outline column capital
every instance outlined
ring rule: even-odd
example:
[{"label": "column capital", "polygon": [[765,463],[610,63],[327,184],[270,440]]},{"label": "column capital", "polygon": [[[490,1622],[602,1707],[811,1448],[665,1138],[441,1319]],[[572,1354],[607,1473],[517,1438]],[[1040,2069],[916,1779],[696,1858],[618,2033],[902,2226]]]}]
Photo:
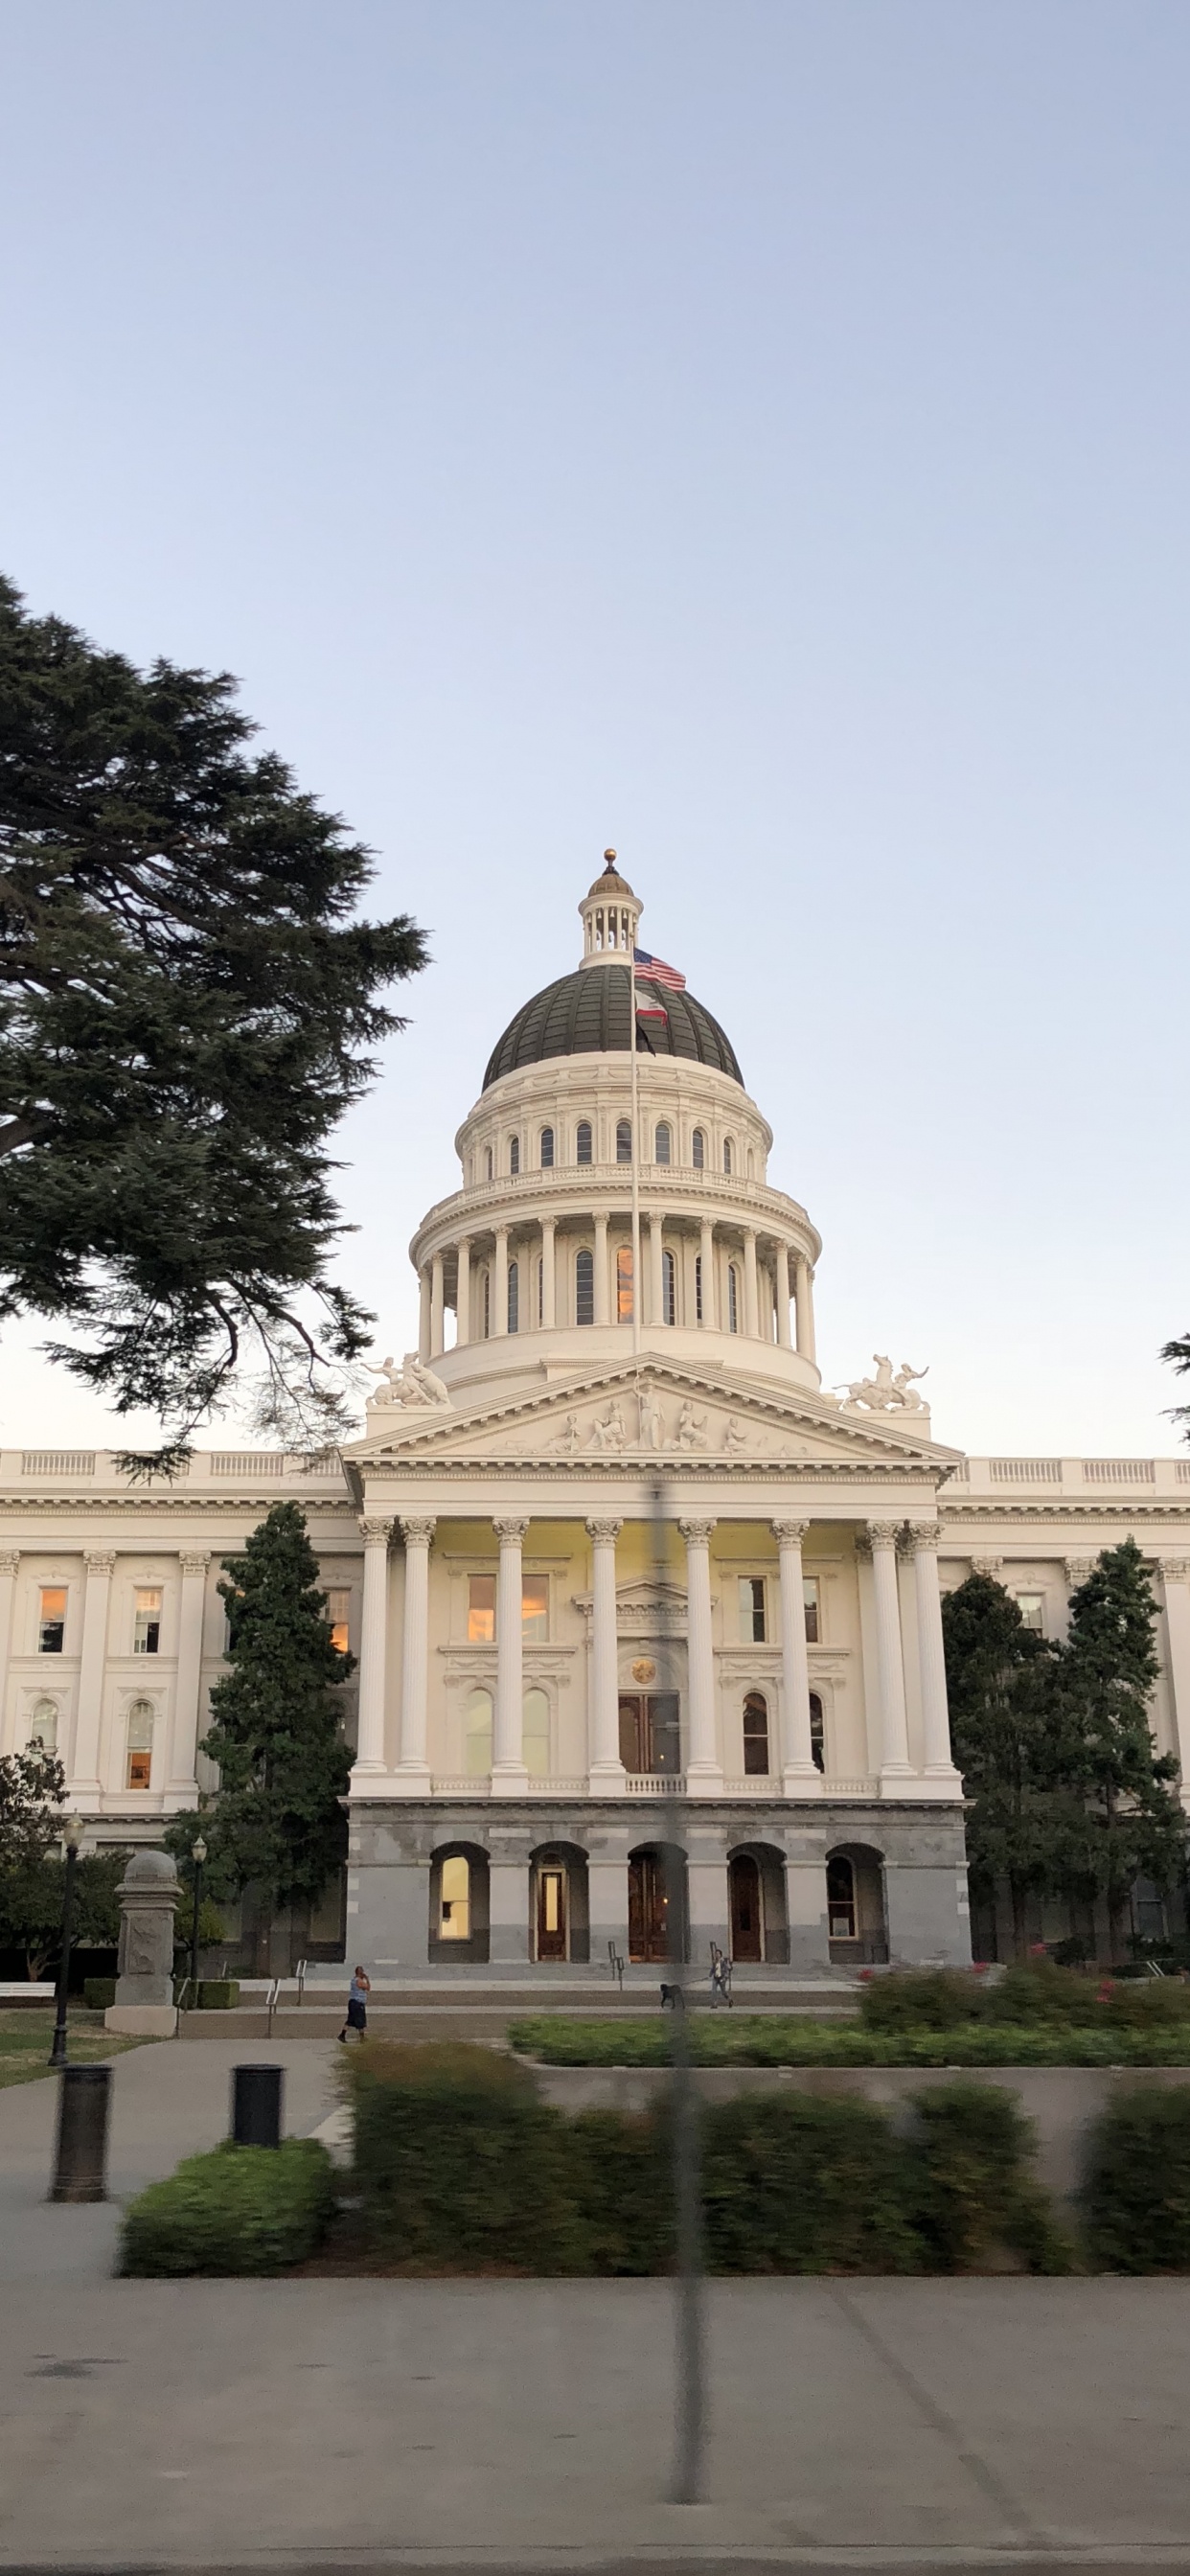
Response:
[{"label": "column capital", "polygon": [[779,1545],[790,1545],[800,1547],[809,1531],[811,1524],[808,1520],[784,1519],[770,1523],[771,1530]]},{"label": "column capital", "polygon": [[610,1518],[595,1518],[586,1520],[584,1524],[587,1534],[595,1545],[614,1545],[623,1526],[623,1520]]},{"label": "column capital", "polygon": [[530,1525],[530,1517],[511,1516],[507,1517],[493,1518],[492,1527],[502,1546],[515,1544],[522,1545]]},{"label": "column capital", "polygon": [[895,1522],[869,1520],[866,1525],[866,1533],[870,1544],[875,1551],[895,1550],[902,1524]]},{"label": "column capital", "polygon": [[394,1525],[392,1518],[365,1515],[359,1518],[358,1525],[366,1546],[375,1546],[383,1542],[387,1547]]},{"label": "column capital", "polygon": [[935,1521],[922,1522],[911,1522],[906,1525],[906,1540],[907,1552],[914,1556],[920,1553],[937,1553],[941,1534],[939,1524]]},{"label": "column capital", "polygon": [[708,1545],[712,1534],[717,1524],[715,1519],[691,1518],[680,1518],[678,1524],[679,1530],[687,1545],[701,1546]]},{"label": "column capital", "polygon": [[211,1561],[210,1551],[184,1550],[179,1552],[179,1564],[183,1576],[205,1575]]},{"label": "column capital", "polygon": [[15,1549],[0,1550],[0,1575],[15,1575],[19,1569],[20,1557],[20,1551]]},{"label": "column capital", "polygon": [[416,1547],[429,1546],[436,1528],[436,1518],[432,1516],[401,1517],[399,1524],[402,1537],[407,1548],[411,1545]]},{"label": "column capital", "polygon": [[1168,1558],[1163,1557],[1158,1560],[1159,1570],[1164,1584],[1179,1583],[1184,1584],[1190,1581],[1190,1559],[1174,1557]]},{"label": "column capital", "polygon": [[110,1576],[114,1570],[117,1559],[117,1551],[89,1551],[84,1553],[84,1563],[88,1573]]}]

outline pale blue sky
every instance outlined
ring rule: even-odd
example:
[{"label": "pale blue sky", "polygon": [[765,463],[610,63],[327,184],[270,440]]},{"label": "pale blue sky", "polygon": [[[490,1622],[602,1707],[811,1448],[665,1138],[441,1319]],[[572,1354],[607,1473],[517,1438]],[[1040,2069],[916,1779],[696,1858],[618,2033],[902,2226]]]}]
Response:
[{"label": "pale blue sky", "polygon": [[[576,905],[609,841],[648,905],[641,933],[724,1021],[777,1138],[772,1177],[806,1203],[826,1239],[817,1299],[826,1379],[862,1372],[874,1347],[930,1369],[937,1433],[975,1450],[1148,1454],[1175,1446],[1158,1343],[1190,1323],[1186,1086],[1190,13],[1159,0],[303,0],[8,0],[1,15],[0,560],[29,596],[129,652],[232,667],[267,735],[379,851],[378,904],[408,906],[431,928],[434,956],[378,1091],[343,1130],[344,1270],[379,1312],[382,1351],[409,1340],[415,1302],[405,1245],[422,1208],[454,1186],[453,1134],[512,1009],[578,957]],[[0,1440],[105,1436],[102,1411],[30,1356],[37,1327],[0,1349]]]}]

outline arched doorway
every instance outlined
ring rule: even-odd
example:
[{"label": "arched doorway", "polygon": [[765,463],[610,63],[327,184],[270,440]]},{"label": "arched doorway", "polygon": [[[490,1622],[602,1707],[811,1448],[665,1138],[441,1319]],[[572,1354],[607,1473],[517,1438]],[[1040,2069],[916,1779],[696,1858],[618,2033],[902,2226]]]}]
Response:
[{"label": "arched doorway", "polygon": [[629,1958],[637,1963],[676,1963],[685,1960],[688,1954],[686,1873],[685,1853],[675,1847],[650,1844],[629,1855],[628,1869]]},{"label": "arched doorway", "polygon": [[876,1849],[863,1845],[846,1845],[827,1854],[826,1881],[829,1955],[834,1964],[869,1965],[888,1963],[888,1946],[883,1857]]},{"label": "arched doorway", "polygon": [[489,1880],[488,1857],[481,1848],[458,1842],[435,1851],[431,1861],[428,1957],[431,1961],[486,1963],[489,1957]]},{"label": "arched doorway", "polygon": [[741,1963],[788,1964],[789,1944],[783,1855],[779,1849],[759,1844],[738,1849],[729,1857],[728,1870],[730,1939],[732,1960]]},{"label": "arched doorway", "polygon": [[539,1962],[588,1962],[590,1953],[587,1856],[578,1846],[554,1843],[538,1850],[531,1858],[531,1915],[533,1955]]}]

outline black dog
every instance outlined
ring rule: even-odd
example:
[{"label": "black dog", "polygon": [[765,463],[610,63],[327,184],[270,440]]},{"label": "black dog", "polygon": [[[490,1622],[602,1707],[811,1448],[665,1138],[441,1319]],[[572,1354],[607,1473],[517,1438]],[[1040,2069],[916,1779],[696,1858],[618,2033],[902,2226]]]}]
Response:
[{"label": "black dog", "polygon": [[684,1991],[679,1984],[662,1982],[660,1989],[661,2008],[685,2009]]}]

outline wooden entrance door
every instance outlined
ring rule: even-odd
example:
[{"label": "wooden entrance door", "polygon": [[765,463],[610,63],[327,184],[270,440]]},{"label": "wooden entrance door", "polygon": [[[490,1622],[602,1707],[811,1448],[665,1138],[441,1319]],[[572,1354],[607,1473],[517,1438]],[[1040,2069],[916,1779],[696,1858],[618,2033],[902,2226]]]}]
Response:
[{"label": "wooden entrance door", "polygon": [[763,1959],[763,1931],[760,1874],[756,1859],[750,1854],[736,1854],[730,1862],[729,1877],[732,1958],[736,1961],[760,1963]]},{"label": "wooden entrance door", "polygon": [[668,1898],[665,1877],[664,1856],[659,1851],[636,1854],[629,1862],[629,1954],[632,1961],[664,1963],[670,1958],[668,1930]]},{"label": "wooden entrance door", "polygon": [[657,1692],[619,1695],[620,1756],[626,1770],[633,1774],[676,1776],[681,1768],[679,1699],[677,1692]]},{"label": "wooden entrance door", "polygon": [[567,1956],[567,1881],[565,1868],[555,1864],[539,1867],[537,1879],[537,1908],[536,1953],[538,1960],[564,1960]]}]

